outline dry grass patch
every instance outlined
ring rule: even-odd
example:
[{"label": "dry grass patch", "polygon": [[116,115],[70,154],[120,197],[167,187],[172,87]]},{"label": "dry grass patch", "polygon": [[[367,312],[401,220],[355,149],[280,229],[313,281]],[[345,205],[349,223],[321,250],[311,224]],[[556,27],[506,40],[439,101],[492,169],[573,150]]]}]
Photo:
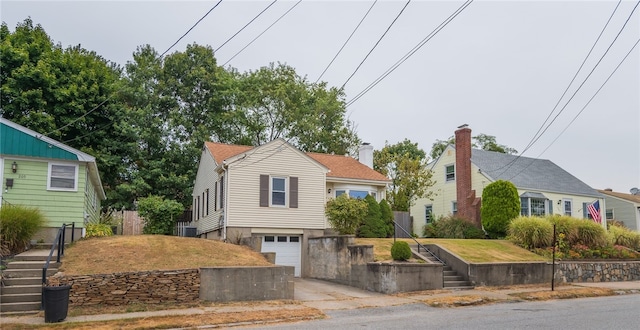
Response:
[{"label": "dry grass patch", "polygon": [[478,295],[466,295],[464,296],[455,296],[437,297],[424,300],[422,301],[426,304],[433,307],[452,307],[471,306],[487,304],[492,303],[499,301],[497,299],[485,297]]},{"label": "dry grass patch", "polygon": [[92,330],[123,329],[157,329],[180,328],[190,328],[208,325],[217,326],[239,324],[266,324],[288,322],[305,321],[324,318],[325,316],[319,309],[301,306],[299,308],[291,309],[284,309],[262,310],[235,312],[225,312],[221,313],[213,312],[209,312],[201,314],[152,317],[108,321],[64,323],[52,325],[28,325],[5,323],[2,324],[3,329],[69,329]]},{"label": "dry grass patch", "polygon": [[520,299],[536,301],[540,300],[563,299],[584,298],[588,297],[611,296],[616,294],[613,290],[600,288],[575,288],[573,289],[565,289],[554,291],[549,290],[545,291],[524,292],[509,294],[512,296],[520,298]]},{"label": "dry grass patch", "polygon": [[60,270],[69,275],[83,275],[138,271],[182,269],[221,266],[267,266],[271,265],[263,256],[247,247],[211,240],[183,237],[156,235],[140,235],[136,236],[115,236],[100,238],[94,238],[78,241],[65,250],[65,256]]},{"label": "dry grass patch", "polygon": [[[545,258],[504,240],[478,239],[426,239],[422,238],[417,240],[422,244],[436,244],[454,253],[469,262],[515,262],[548,261]],[[376,261],[380,261],[391,260],[391,256],[390,251],[393,244],[393,238],[356,238],[355,243],[361,245],[373,245],[374,249],[374,256]],[[415,245],[415,240],[403,238],[398,240],[406,241],[409,245]]]}]

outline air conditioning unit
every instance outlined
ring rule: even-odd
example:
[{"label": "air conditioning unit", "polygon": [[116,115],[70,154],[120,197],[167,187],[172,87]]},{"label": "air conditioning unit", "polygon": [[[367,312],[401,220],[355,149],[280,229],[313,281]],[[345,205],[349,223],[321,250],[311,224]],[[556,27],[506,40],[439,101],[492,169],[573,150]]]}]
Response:
[{"label": "air conditioning unit", "polygon": [[184,226],[186,227],[182,227],[182,231],[181,236],[186,237],[196,237],[197,235],[197,228],[192,226]]}]

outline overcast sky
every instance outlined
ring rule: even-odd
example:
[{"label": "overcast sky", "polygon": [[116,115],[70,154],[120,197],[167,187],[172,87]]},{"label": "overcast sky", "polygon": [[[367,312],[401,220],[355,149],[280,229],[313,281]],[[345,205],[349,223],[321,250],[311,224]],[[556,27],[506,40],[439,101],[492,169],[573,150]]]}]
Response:
[{"label": "overcast sky", "polygon": [[[595,42],[619,1],[609,1],[474,1],[420,49],[372,89],[347,108],[350,117],[357,125],[359,136],[379,149],[407,138],[428,152],[435,140],[448,138],[460,124],[468,124],[475,134],[495,135],[498,141],[522,152],[547,118]],[[640,186],[640,44],[636,48],[582,113],[578,114],[640,37],[640,8],[636,9],[621,34],[591,76],[571,101],[567,102],[612,42],[636,5],[636,1],[622,1],[574,84],[551,117],[556,120],[524,156],[549,159],[594,188],[628,193],[630,188]],[[35,24],[40,24],[54,41],[65,46],[79,45],[123,66],[138,46],[148,43],[162,54],[218,1],[108,1],[2,1],[0,6],[1,18],[13,32],[17,23],[30,16]],[[273,62],[287,63],[312,82],[317,79],[373,3],[369,1],[304,1],[227,64],[243,71],[254,70]],[[462,5],[464,1],[414,1],[408,6],[358,71],[345,86],[346,101],[350,101],[423,40],[441,23]],[[322,78],[333,86],[342,86],[405,5],[406,1],[378,1],[340,55]],[[171,50],[183,51],[189,42],[218,47],[272,2],[268,1],[235,1],[225,0]],[[225,63],[297,2],[279,0],[215,54],[219,64]]]}]

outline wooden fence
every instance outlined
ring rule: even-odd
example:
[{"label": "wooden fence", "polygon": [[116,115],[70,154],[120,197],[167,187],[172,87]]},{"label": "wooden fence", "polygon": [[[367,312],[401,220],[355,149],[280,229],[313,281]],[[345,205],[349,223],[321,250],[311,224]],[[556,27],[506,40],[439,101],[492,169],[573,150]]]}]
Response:
[{"label": "wooden fence", "polygon": [[123,235],[141,235],[143,230],[144,224],[144,220],[138,215],[137,211],[132,211],[126,210],[128,211],[122,211],[122,215],[123,219],[122,223],[123,229]]},{"label": "wooden fence", "polygon": [[[412,237],[406,233],[413,233],[412,226],[412,222],[410,217],[409,212],[394,211],[394,219],[396,223],[395,230],[395,237],[402,238],[409,238]],[[402,229],[397,228],[402,226]]]}]

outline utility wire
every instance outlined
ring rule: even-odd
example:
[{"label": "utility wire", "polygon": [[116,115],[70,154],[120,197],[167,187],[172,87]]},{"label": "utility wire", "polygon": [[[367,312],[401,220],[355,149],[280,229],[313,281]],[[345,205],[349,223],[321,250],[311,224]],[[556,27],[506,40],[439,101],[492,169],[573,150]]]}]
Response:
[{"label": "utility wire", "polygon": [[339,50],[315,82],[316,84],[319,81],[329,68],[342,51],[347,44],[365,19],[373,8],[377,2],[377,0],[375,0],[371,6],[367,11],[355,28]]},{"label": "utility wire", "polygon": [[221,0],[220,0],[203,16],[189,29],[174,43],[166,50],[158,57],[161,58],[168,52],[178,43],[192,30],[205,18],[223,1]]},{"label": "utility wire", "polygon": [[[640,42],[639,38],[612,72],[594,94],[582,108],[567,125],[555,139],[535,158],[541,157],[565,132],[582,113],[603,88],[606,84],[617,71],[620,67],[625,61]],[[516,177],[533,164],[533,161],[517,173],[509,178],[507,181],[512,179]]]},{"label": "utility wire", "polygon": [[359,69],[382,40],[391,28],[401,15],[411,1],[412,0],[409,0],[403,7],[391,23],[387,28],[386,30],[363,59],[353,72],[342,85],[341,89],[345,87],[345,86],[356,73]]},{"label": "utility wire", "polygon": [[346,103],[346,107],[348,107],[354,103],[363,96],[395,70],[429,41],[439,32],[454,19],[465,9],[474,1],[472,0],[468,0],[457,9],[422,40],[407,53],[381,75],[377,78],[364,89],[356,95],[356,96]]},{"label": "utility wire", "polygon": [[216,49],[213,51],[216,52],[220,49],[236,36],[260,16],[268,9],[274,4],[278,1],[276,0],[272,2],[245,25],[238,31],[228,39],[221,45]]},{"label": "utility wire", "polygon": [[270,25],[251,41],[244,47],[234,55],[225,62],[222,66],[224,66],[227,64],[243,51],[259,38],[261,36],[265,33],[274,25],[278,22],[292,10],[299,4],[303,1],[299,0],[290,8],[275,21]]},{"label": "utility wire", "polygon": [[636,9],[640,3],[640,1],[638,1],[623,25],[613,40],[609,45],[606,50],[594,66],[589,73],[560,110],[549,123],[539,135],[530,142],[528,148],[525,148],[521,154],[513,160],[507,164],[500,168],[493,170],[494,172],[503,168],[505,169],[497,176],[502,175],[502,174],[510,168],[518,159],[523,154],[532,146],[536,143],[555,121],[558,117],[565,109],[584,85],[602,61],[607,54],[611,48],[613,46],[631,18]]}]

